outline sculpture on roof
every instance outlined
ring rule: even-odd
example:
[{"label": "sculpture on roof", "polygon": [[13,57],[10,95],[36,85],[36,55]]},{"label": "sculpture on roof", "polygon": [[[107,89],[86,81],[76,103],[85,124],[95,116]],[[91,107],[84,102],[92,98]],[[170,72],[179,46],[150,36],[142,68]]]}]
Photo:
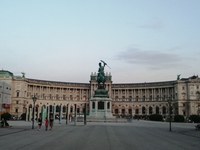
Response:
[{"label": "sculpture on roof", "polygon": [[177,75],[177,80],[181,80],[180,79],[181,74]]}]

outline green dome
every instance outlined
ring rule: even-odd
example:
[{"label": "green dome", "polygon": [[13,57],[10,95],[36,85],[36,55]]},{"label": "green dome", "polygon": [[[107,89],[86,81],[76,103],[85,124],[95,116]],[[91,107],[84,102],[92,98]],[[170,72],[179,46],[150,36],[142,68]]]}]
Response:
[{"label": "green dome", "polygon": [[5,78],[13,77],[13,73],[10,72],[5,70],[0,70],[0,78],[4,78],[7,77]]}]

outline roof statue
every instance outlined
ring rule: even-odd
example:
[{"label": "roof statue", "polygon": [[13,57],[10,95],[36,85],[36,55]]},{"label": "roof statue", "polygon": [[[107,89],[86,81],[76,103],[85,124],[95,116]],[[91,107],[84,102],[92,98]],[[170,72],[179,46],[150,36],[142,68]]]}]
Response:
[{"label": "roof statue", "polygon": [[181,74],[177,75],[177,80],[181,80],[180,79]]}]

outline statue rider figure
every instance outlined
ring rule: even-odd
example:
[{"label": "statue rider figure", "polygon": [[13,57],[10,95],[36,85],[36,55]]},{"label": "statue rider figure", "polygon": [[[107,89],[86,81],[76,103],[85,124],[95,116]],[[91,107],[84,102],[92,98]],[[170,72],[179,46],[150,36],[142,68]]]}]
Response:
[{"label": "statue rider figure", "polygon": [[[99,66],[98,75],[97,76],[98,88],[102,89],[103,88],[104,88],[105,83],[106,79],[105,75],[104,70],[105,65],[108,65],[106,63],[102,61],[102,63],[100,61]],[[103,65],[101,64],[103,63]]]}]

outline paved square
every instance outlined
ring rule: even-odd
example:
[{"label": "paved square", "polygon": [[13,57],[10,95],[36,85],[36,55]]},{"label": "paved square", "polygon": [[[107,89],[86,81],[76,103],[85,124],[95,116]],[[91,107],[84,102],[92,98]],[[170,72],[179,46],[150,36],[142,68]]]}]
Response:
[{"label": "paved square", "polygon": [[172,123],[172,132],[169,132],[169,124],[165,122],[161,122],[141,121],[134,120],[130,123],[89,123],[85,126],[81,123],[77,123],[76,127],[72,122],[70,125],[65,125],[63,121],[62,125],[55,121],[55,125],[52,131],[45,131],[44,126],[39,132],[37,129],[31,130],[31,123],[26,123],[25,127],[21,121],[21,125],[16,122],[9,122],[14,125],[9,129],[0,129],[0,145],[2,150],[40,150],[38,149],[47,150],[80,150],[132,150],[130,149],[139,150],[195,150],[200,150],[200,131],[195,131],[194,124]]}]

